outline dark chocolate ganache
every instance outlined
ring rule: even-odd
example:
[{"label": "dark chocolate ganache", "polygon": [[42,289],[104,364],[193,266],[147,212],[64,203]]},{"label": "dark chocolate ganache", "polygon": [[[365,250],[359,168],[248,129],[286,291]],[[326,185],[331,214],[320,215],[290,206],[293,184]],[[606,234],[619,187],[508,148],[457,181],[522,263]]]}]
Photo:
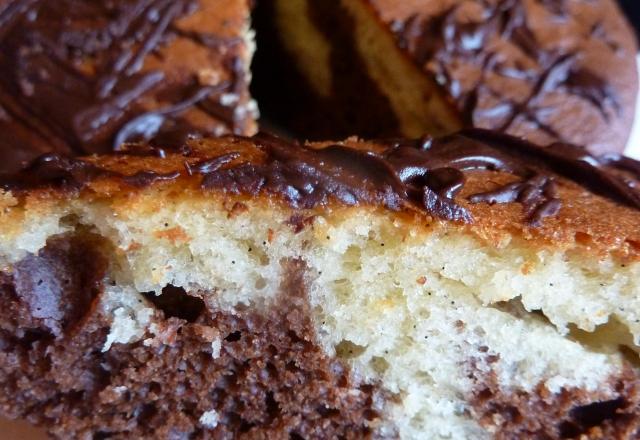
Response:
[{"label": "dark chocolate ganache", "polygon": [[[400,210],[409,206],[421,209],[438,218],[469,223],[474,222],[471,213],[456,200],[465,183],[467,173],[483,170],[510,173],[519,179],[495,190],[468,196],[469,203],[521,203],[530,226],[539,226],[544,218],[556,215],[563,205],[556,188],[558,178],[569,179],[597,194],[632,208],[640,209],[640,162],[619,155],[593,156],[581,147],[560,143],[542,147],[508,135],[481,129],[471,129],[437,139],[428,137],[418,140],[394,140],[376,141],[385,148],[382,152],[368,151],[335,144],[321,149],[305,146],[265,134],[250,138],[231,138],[227,153],[200,161],[189,160],[192,154],[187,147],[179,151],[185,158],[185,170],[162,174],[149,170],[141,170],[132,175],[124,175],[85,161],[49,154],[41,157],[20,173],[0,176],[0,188],[18,193],[31,189],[48,187],[69,190],[80,190],[90,181],[103,177],[120,179],[127,185],[142,187],[160,180],[172,180],[184,175],[201,177],[201,188],[254,195],[265,193],[281,196],[294,208],[308,209],[325,204],[332,198],[346,205],[368,204],[380,205],[392,210]],[[245,161],[240,153],[233,150],[234,143],[251,141],[266,154],[263,160],[252,162]],[[136,146],[131,150],[132,154],[156,156],[160,161],[168,152],[154,147]]]}]

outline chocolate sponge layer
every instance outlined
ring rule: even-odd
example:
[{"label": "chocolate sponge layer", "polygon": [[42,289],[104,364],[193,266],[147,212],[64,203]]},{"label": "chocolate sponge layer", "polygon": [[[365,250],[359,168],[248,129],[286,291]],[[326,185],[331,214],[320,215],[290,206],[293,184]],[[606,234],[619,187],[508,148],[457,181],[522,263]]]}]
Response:
[{"label": "chocolate sponge layer", "polygon": [[[378,389],[370,385],[355,383],[342,361],[328,358],[316,343],[302,278],[303,266],[296,262],[287,262],[289,274],[278,299],[264,310],[254,308],[223,312],[210,307],[194,293],[190,297],[180,288],[167,288],[161,296],[146,295],[156,309],[154,338],[131,344],[115,344],[108,352],[102,352],[110,324],[98,305],[101,294],[94,281],[100,271],[91,264],[78,264],[81,255],[87,262],[100,261],[100,252],[93,241],[73,236],[51,240],[39,255],[29,257],[11,274],[3,273],[1,278],[0,305],[4,311],[0,320],[0,410],[9,417],[23,417],[34,423],[51,427],[51,434],[60,438],[279,438],[360,438],[373,435],[380,418],[379,407],[382,400]],[[56,285],[66,283],[64,294],[56,295]],[[47,300],[38,296],[46,282]]]},{"label": "chocolate sponge layer", "polygon": [[[305,286],[306,267],[301,260],[283,260],[285,272],[275,299],[267,305],[238,306],[229,310],[218,306],[216,291],[186,291],[180,287],[166,286],[160,296],[152,292],[141,293],[138,299],[154,313],[146,335],[137,342],[113,344],[108,351],[102,351],[114,323],[103,304],[108,279],[110,247],[99,237],[85,232],[51,237],[44,249],[14,265],[12,272],[0,272],[0,414],[13,418],[22,418],[46,428],[56,438],[307,438],[342,438],[397,437],[398,433],[385,410],[397,400],[378,383],[360,383],[339,356],[351,357],[337,346],[338,358],[328,356],[319,344]],[[637,373],[630,367],[610,380],[615,396],[569,387],[551,394],[542,383],[531,391],[503,388],[490,367],[500,359],[497,355],[486,355],[486,367],[476,366],[470,358],[469,377],[477,385],[468,397],[470,416],[497,438],[635,438],[640,430],[640,387]]]}]

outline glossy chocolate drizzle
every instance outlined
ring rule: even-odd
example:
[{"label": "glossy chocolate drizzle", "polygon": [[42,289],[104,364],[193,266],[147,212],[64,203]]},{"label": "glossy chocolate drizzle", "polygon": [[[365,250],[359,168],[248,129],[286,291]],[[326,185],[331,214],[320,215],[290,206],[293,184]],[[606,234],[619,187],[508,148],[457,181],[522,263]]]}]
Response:
[{"label": "glossy chocolate drizzle", "polygon": [[[597,194],[636,209],[640,209],[640,162],[618,155],[595,157],[583,148],[559,143],[541,147],[511,136],[481,129],[469,129],[456,134],[436,139],[376,141],[376,145],[384,147],[384,151],[376,152],[335,145],[320,149],[289,142],[267,134],[261,134],[253,138],[229,138],[228,153],[198,161],[190,160],[191,152],[184,148],[185,171],[160,174],[146,169],[129,176],[104,169],[81,159],[71,159],[53,154],[42,156],[27,169],[15,175],[0,176],[0,188],[18,193],[36,188],[56,188],[78,191],[97,178],[116,178],[129,185],[142,187],[161,180],[173,180],[183,175],[201,177],[201,188],[255,196],[264,193],[283,197],[292,207],[307,209],[323,205],[333,199],[350,206],[359,204],[380,205],[395,211],[410,207],[421,210],[441,219],[470,223],[474,220],[467,207],[460,203],[459,195],[465,184],[467,173],[482,170],[512,174],[519,179],[493,190],[468,196],[466,201],[471,204],[484,203],[492,204],[521,203],[529,226],[540,226],[544,218],[556,215],[562,207],[556,186],[560,177],[571,180]],[[247,162],[232,146],[239,141],[251,142],[264,152],[264,160]],[[161,148],[140,146],[130,150],[131,154],[155,156],[161,161],[166,153]]]},{"label": "glossy chocolate drizzle", "polygon": [[[496,121],[490,128],[508,132],[516,124],[524,122],[531,124],[550,138],[564,142],[568,141],[547,120],[543,98],[551,92],[560,92],[579,97],[597,109],[605,122],[622,111],[616,90],[604,79],[583,65],[578,54],[544,48],[537,40],[527,21],[527,7],[523,0],[499,0],[494,2],[477,2],[476,6],[483,9],[482,20],[469,22],[458,16],[463,2],[459,2],[435,16],[423,17],[415,14],[403,22],[393,22],[392,26],[401,46],[407,49],[421,66],[426,66],[449,91],[471,126],[478,126],[479,121],[486,116]],[[511,81],[519,81],[527,86],[529,93],[527,97],[514,99],[507,91],[489,87],[487,77],[496,75]],[[560,27],[568,14],[566,2],[558,0],[536,0],[547,11],[558,18]],[[451,66],[474,65],[481,73],[474,85],[463,86],[464,81],[451,70]],[[527,57],[533,65],[504,62],[514,57],[501,54],[501,46],[491,43],[496,39],[506,42]],[[602,23],[596,23],[588,37],[607,42],[614,52],[619,47],[609,41]],[[492,103],[482,102],[479,95],[490,96]]]},{"label": "glossy chocolate drizzle", "polygon": [[[465,184],[465,173],[478,170],[498,171],[518,176],[521,180],[488,192],[472,195],[467,199],[471,203],[521,203],[530,226],[539,226],[544,218],[556,215],[562,207],[555,182],[558,176],[572,180],[598,194],[640,210],[640,194],[637,185],[640,180],[640,162],[620,156],[594,157],[583,148],[561,143],[540,147],[514,137],[480,129],[471,129],[439,139],[426,138],[418,141],[383,141],[388,147],[382,154],[335,145],[319,150],[289,144],[271,136],[260,135],[255,140],[264,148],[268,158],[265,164],[242,163],[229,167],[223,166],[237,158],[233,153],[208,161],[199,168],[204,188],[216,188],[235,193],[258,194],[263,191],[284,196],[294,207],[309,208],[322,204],[332,197],[350,206],[361,203],[382,205],[393,210],[399,210],[408,202],[439,218],[470,223],[474,220],[469,210],[454,200]],[[624,176],[615,171],[624,169]]]},{"label": "glossy chocolate drizzle", "polygon": [[[233,111],[219,104],[218,98],[222,92],[234,92],[243,80],[241,67],[235,63],[229,67],[238,78],[214,86],[202,85],[196,77],[180,82],[167,78],[162,70],[142,69],[146,59],[177,37],[188,38],[213,50],[237,44],[237,39],[217,37],[203,33],[181,30],[175,26],[175,21],[199,9],[199,0],[122,0],[100,1],[72,0],[16,0],[7,2],[0,9],[0,104],[3,122],[3,137],[10,139],[26,127],[52,151],[76,154],[104,153],[118,148],[121,143],[157,139],[166,146],[168,139],[178,146],[198,131],[182,115],[191,108],[196,107],[233,128],[235,123]],[[144,111],[138,102],[149,97],[172,104],[150,111]],[[9,145],[2,148],[29,150],[30,145]],[[16,169],[19,164],[2,164],[4,170]],[[11,152],[4,151],[4,155],[10,158]]]}]

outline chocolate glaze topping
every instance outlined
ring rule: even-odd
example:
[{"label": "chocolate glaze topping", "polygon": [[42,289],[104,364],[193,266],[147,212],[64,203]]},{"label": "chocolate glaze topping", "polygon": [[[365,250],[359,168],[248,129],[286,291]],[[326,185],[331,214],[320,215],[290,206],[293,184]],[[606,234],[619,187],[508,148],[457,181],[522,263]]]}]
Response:
[{"label": "chocolate glaze topping", "polygon": [[[293,146],[271,136],[260,136],[255,138],[268,154],[267,163],[259,165],[244,163],[224,169],[222,163],[233,160],[227,155],[206,163],[220,166],[200,167],[199,172],[204,175],[202,185],[206,188],[220,188],[230,192],[256,194],[262,191],[283,195],[295,207],[309,208],[325,202],[331,196],[348,205],[360,203],[379,204],[393,210],[399,209],[407,202],[443,219],[466,222],[473,220],[469,211],[453,199],[465,185],[465,172],[484,170],[507,172],[522,179],[497,190],[469,196],[470,203],[522,203],[529,223],[537,227],[544,218],[557,214],[561,207],[555,181],[558,175],[574,181],[599,194],[640,210],[640,193],[637,188],[640,177],[640,162],[618,156],[594,157],[581,147],[557,143],[544,148],[507,135],[479,129],[472,129],[439,139],[426,138],[416,141],[386,141],[388,148],[380,154],[335,145],[319,150]],[[618,173],[623,168],[626,174]]]},{"label": "chocolate glaze topping", "polygon": [[[519,179],[495,190],[469,196],[467,202],[497,204],[518,202],[523,205],[526,218],[531,226],[539,226],[543,219],[557,214],[561,208],[561,200],[557,191],[558,176],[571,180],[597,194],[633,208],[640,209],[640,162],[619,155],[593,156],[581,147],[559,143],[541,147],[515,137],[481,129],[470,129],[446,137],[435,139],[376,141],[385,148],[380,152],[367,151],[340,145],[333,145],[320,149],[289,142],[264,133],[253,138],[230,138],[229,153],[198,161],[188,160],[193,153],[184,147],[185,170],[161,174],[151,170],[141,170],[132,175],[124,175],[80,159],[71,159],[52,154],[41,157],[25,170],[17,174],[0,176],[0,188],[18,193],[35,188],[58,188],[68,190],[80,190],[93,180],[101,178],[116,178],[129,185],[140,187],[162,180],[176,179],[181,175],[200,176],[203,189],[218,189],[231,193],[257,195],[263,192],[282,196],[295,208],[312,208],[334,199],[347,205],[366,204],[381,205],[394,211],[413,206],[439,218],[469,223],[473,221],[472,215],[456,198],[464,186],[466,174],[482,170],[510,173]],[[264,153],[264,159],[250,162],[243,159],[242,154],[233,150],[233,143],[251,141]],[[134,155],[146,154],[162,158],[166,153],[162,149],[139,146],[131,149]]]},{"label": "chocolate glaze topping", "polygon": [[[0,114],[4,140],[0,142],[2,157],[8,160],[0,169],[17,170],[24,151],[32,151],[31,158],[44,149],[39,144],[44,143],[48,151],[78,154],[102,153],[117,149],[122,142],[145,141],[158,137],[166,145],[168,140],[180,145],[197,130],[182,116],[188,110],[195,107],[234,128],[234,113],[217,102],[222,92],[234,92],[243,80],[241,66],[230,58],[229,70],[237,77],[214,86],[200,83],[195,73],[189,78],[179,80],[167,77],[165,70],[145,67],[146,58],[156,55],[177,37],[187,38],[213,51],[238,44],[237,38],[226,38],[177,28],[175,21],[198,11],[199,0],[121,0],[107,1],[61,0],[53,2],[41,0],[17,0],[4,3],[0,10]],[[141,101],[151,99],[162,104],[150,111]],[[26,130],[30,133],[26,140],[22,133]]]},{"label": "chocolate glaze topping", "polygon": [[[546,91],[562,88],[589,101],[599,109],[605,119],[610,118],[606,109],[607,102],[619,111],[617,95],[605,81],[587,68],[579,66],[577,54],[558,53],[542,48],[528,24],[524,2],[517,0],[504,0],[487,7],[484,13],[486,19],[480,22],[460,22],[456,17],[460,7],[455,6],[448,9],[442,14],[423,21],[416,14],[404,23],[395,23],[395,31],[401,36],[402,45],[410,50],[422,65],[434,59],[438,76],[444,81],[453,97],[463,102],[467,120],[472,123],[475,111],[490,111],[502,114],[505,120],[500,128],[505,131],[513,124],[516,117],[522,116],[535,123],[538,128],[557,138],[560,136],[554,129],[542,121],[535,108],[535,99]],[[501,100],[497,107],[490,109],[478,109],[478,88],[461,91],[459,82],[447,71],[457,57],[465,57],[488,68],[487,74],[493,70],[505,76],[515,76],[533,80],[534,86],[529,96],[523,101]],[[500,64],[496,53],[481,50],[494,35],[509,41],[539,64],[536,73],[525,70],[514,71],[514,67]],[[540,1],[544,6],[558,16],[567,16],[565,1]],[[484,82],[479,82],[478,87],[485,87]]]},{"label": "chocolate glaze topping", "polygon": [[[604,130],[627,109],[622,102],[623,90],[603,74],[601,63],[619,63],[621,58],[634,56],[619,32],[609,20],[614,8],[605,1],[596,1],[587,6],[561,1],[534,0],[530,2],[519,0],[500,0],[477,2],[460,0],[442,3],[447,8],[425,7],[431,14],[416,13],[404,19],[393,20],[390,24],[400,46],[406,49],[420,66],[431,72],[447,89],[470,125],[520,134],[534,131],[538,133],[533,139],[549,141],[576,142],[575,132],[564,129],[566,123],[558,119],[572,116],[582,121],[584,111],[570,110],[570,106],[592,107],[600,115]],[[553,31],[553,23],[568,29],[569,35]],[[592,12],[586,9],[599,10],[604,17]]]}]

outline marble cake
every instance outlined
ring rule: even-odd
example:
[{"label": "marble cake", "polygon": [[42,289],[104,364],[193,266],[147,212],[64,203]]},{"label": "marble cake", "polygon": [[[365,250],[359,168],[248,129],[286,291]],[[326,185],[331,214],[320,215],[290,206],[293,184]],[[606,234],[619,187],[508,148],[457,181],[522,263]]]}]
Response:
[{"label": "marble cake", "polygon": [[638,350],[640,331],[640,222],[639,162],[619,156],[594,157],[580,148],[559,144],[544,148],[493,132],[469,130],[445,137],[411,141],[347,141],[300,145],[265,136],[192,140],[179,152],[140,143],[116,154],[72,159],[53,154],[42,157],[20,174],[0,177],[0,414],[45,426],[54,438],[531,438],[630,439],[640,435]]}]

